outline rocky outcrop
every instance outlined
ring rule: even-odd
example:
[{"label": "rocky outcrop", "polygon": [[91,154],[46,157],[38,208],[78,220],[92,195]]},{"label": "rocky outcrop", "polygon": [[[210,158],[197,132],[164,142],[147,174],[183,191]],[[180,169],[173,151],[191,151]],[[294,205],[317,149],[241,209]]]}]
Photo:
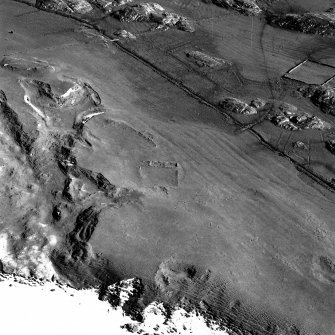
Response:
[{"label": "rocky outcrop", "polygon": [[[49,257],[52,250],[57,243],[58,233],[48,225],[48,213],[50,204],[48,196],[44,189],[44,184],[40,183],[40,172],[42,168],[36,166],[37,162],[42,160],[38,146],[40,134],[37,130],[27,127],[26,119],[21,114],[16,112],[8,102],[4,92],[0,90],[0,135],[1,151],[0,155],[1,165],[0,181],[3,186],[0,191],[1,207],[1,214],[6,217],[6,221],[2,223],[0,233],[0,271],[19,274],[27,276],[36,276],[49,279],[57,275]],[[47,141],[44,141],[45,157],[49,162],[49,149]],[[47,178],[51,177],[51,170]]]},{"label": "rocky outcrop", "polygon": [[86,14],[92,11],[93,9],[92,5],[87,1],[85,0],[36,0],[36,7],[40,9],[58,11],[67,13],[72,14]]},{"label": "rocky outcrop", "polygon": [[235,10],[243,14],[248,15],[259,15],[262,11],[255,0],[212,0],[214,4],[218,5],[218,6],[226,8]]},{"label": "rocky outcrop", "polygon": [[[2,153],[6,158],[6,164],[2,166],[0,180],[5,186],[0,193],[1,203],[1,211],[8,216],[8,223],[0,230],[0,270],[27,275],[37,275],[42,278],[50,278],[57,276],[79,285],[96,284],[98,274],[94,271],[104,260],[96,255],[90,243],[91,238],[99,222],[99,214],[106,205],[115,208],[131,202],[138,202],[140,194],[134,190],[114,185],[100,173],[86,169],[77,165],[75,146],[78,142],[84,143],[83,134],[85,124],[94,117],[104,113],[99,94],[87,83],[66,77],[66,82],[58,81],[66,86],[60,89],[55,80],[48,82],[21,76],[19,82],[25,93],[18,91],[27,104],[26,111],[34,121],[31,125],[26,123],[25,115],[19,114],[9,105],[5,93],[0,90],[0,141],[2,145]],[[64,127],[56,128],[54,121],[50,116],[64,114],[68,117],[73,117],[73,124],[69,123]],[[16,214],[7,215],[5,211],[10,207]],[[65,94],[59,94],[71,85],[73,85]],[[20,208],[16,209],[14,204],[19,204]],[[13,215],[15,228],[11,220]],[[7,204],[7,197],[12,207]]]},{"label": "rocky outcrop", "polygon": [[144,286],[141,279],[137,278],[131,278],[133,279],[123,280],[111,285],[104,289],[100,297],[101,300],[104,300],[109,302],[111,306],[116,307],[121,307],[126,315],[130,316],[134,321],[143,322],[143,315],[144,305],[141,300],[144,292]]},{"label": "rocky outcrop", "polygon": [[[57,327],[58,333],[63,334],[92,334],[97,327],[112,334],[169,334],[234,335],[251,333],[238,329],[234,330],[229,327],[225,321],[206,312],[204,302],[198,307],[184,299],[177,304],[169,305],[159,301],[146,301],[145,306],[142,300],[144,286],[140,278],[135,278],[119,281],[109,286],[99,288],[97,284],[85,289],[76,289],[54,278],[50,280],[41,280],[37,278],[28,278],[12,274],[0,274],[0,292],[3,305],[11,307],[2,309],[2,316],[4,320],[13,320],[17,315],[24,316],[32,306],[31,297],[34,297],[34,314],[40,315],[46,312],[50,313],[46,317],[50,321],[55,314],[61,321]],[[36,330],[40,333],[48,333],[48,327],[53,323],[46,322],[41,326],[28,321],[30,314],[24,320],[26,334],[35,334]],[[1,329],[7,333],[16,334],[21,332],[20,323],[16,328],[12,323],[8,322]],[[83,322],[83,315],[90,320],[91,327],[87,327],[87,322]],[[284,331],[279,334],[289,334]],[[46,304],[49,308],[45,310]]]},{"label": "rocky outcrop", "polygon": [[307,98],[309,98],[314,105],[318,106],[323,113],[328,114],[335,116],[335,88],[327,85],[307,85],[299,88],[298,90],[301,95]]},{"label": "rocky outcrop", "polygon": [[90,251],[91,249],[88,243],[99,221],[98,218],[99,214],[98,210],[91,206],[85,210],[81,211],[77,217],[74,230],[69,234],[70,253],[73,260],[80,260],[85,262],[91,256]]},{"label": "rocky outcrop", "polygon": [[269,15],[267,19],[269,24],[275,26],[285,29],[311,34],[323,35],[330,36],[334,36],[335,32],[335,15],[333,9],[323,13],[312,13],[298,14],[274,15]]},{"label": "rocky outcrop", "polygon": [[288,130],[294,131],[307,129],[322,130],[329,129],[332,127],[328,123],[322,120],[316,116],[309,113],[303,112],[298,111],[297,107],[291,104],[283,103],[279,107],[274,116],[270,117],[271,122],[278,126]]},{"label": "rocky outcrop", "polygon": [[[114,7],[121,6],[122,6],[131,2],[133,2],[133,0],[115,0],[113,1],[103,0],[112,4],[110,5]],[[102,0],[98,0],[100,1]]]},{"label": "rocky outcrop", "polygon": [[88,84],[79,82],[72,87],[64,94],[58,97],[58,105],[61,107],[70,107],[82,104],[88,101],[92,103],[96,106],[98,106],[102,103],[99,94]]},{"label": "rocky outcrop", "polygon": [[132,22],[137,21],[137,22],[153,20],[155,16],[162,15],[163,11],[164,13],[164,8],[158,4],[154,3],[141,3],[143,4],[132,5],[128,5],[124,7],[124,8],[120,10],[115,12],[114,15],[116,17],[121,21],[124,22]]},{"label": "rocky outcrop", "polygon": [[293,143],[292,142],[292,146],[295,148],[302,150],[308,150],[308,146],[305,142],[301,141],[297,141]]},{"label": "rocky outcrop", "polygon": [[185,17],[181,16],[177,14],[166,11],[161,5],[154,3],[143,3],[141,4],[131,5],[127,5],[123,8],[117,11],[113,14],[116,18],[123,22],[149,22],[157,24],[158,26],[173,27],[182,30],[190,32],[194,32],[194,27],[190,20]]},{"label": "rocky outcrop", "polygon": [[327,114],[330,114],[335,116],[335,89],[330,87],[328,87],[318,86],[314,91],[310,98],[313,103],[319,107],[321,111]]},{"label": "rocky outcrop", "polygon": [[327,149],[333,154],[335,154],[335,139],[331,139],[325,142],[325,144]]},{"label": "rocky outcrop", "polygon": [[265,107],[266,103],[267,102],[260,98],[256,98],[254,99],[250,102],[250,106],[255,108],[258,109],[263,109],[261,108]]},{"label": "rocky outcrop", "polygon": [[0,65],[2,68],[13,71],[23,74],[28,75],[40,75],[46,72],[52,72],[55,70],[53,66],[51,66],[48,62],[31,57],[20,57],[10,55],[12,56],[6,56],[1,60]]},{"label": "rocky outcrop", "polygon": [[121,38],[132,39],[136,39],[136,36],[130,32],[123,29],[121,29],[116,31],[115,30],[114,35],[119,37]]},{"label": "rocky outcrop", "polygon": [[90,0],[90,2],[100,9],[107,13],[111,12],[115,7],[123,6],[124,5],[133,1],[134,0],[112,0],[114,1],[108,0]]},{"label": "rocky outcrop", "polygon": [[253,107],[242,101],[238,99],[229,97],[224,99],[219,103],[220,107],[226,111],[227,112],[237,114],[250,115],[257,114],[257,110]]},{"label": "rocky outcrop", "polygon": [[6,96],[4,92],[0,89],[0,113],[1,111],[0,119],[7,129],[12,136],[15,142],[16,142],[25,154],[30,154],[33,144],[35,140],[35,136],[31,136],[34,134],[29,134],[25,131],[21,122],[19,119],[18,114],[8,105]]},{"label": "rocky outcrop", "polygon": [[23,88],[32,95],[34,100],[37,104],[41,106],[63,108],[70,108],[78,106],[82,106],[83,107],[88,104],[94,106],[98,106],[102,103],[99,95],[88,83],[82,82],[77,82],[62,95],[58,95],[54,93],[49,83],[33,79],[25,79],[20,81]]}]

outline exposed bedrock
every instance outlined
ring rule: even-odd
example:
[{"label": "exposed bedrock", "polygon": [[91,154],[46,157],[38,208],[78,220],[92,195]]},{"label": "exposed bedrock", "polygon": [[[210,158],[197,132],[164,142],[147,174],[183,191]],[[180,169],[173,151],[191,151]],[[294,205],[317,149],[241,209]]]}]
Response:
[{"label": "exposed bedrock", "polygon": [[100,299],[104,301],[108,301],[111,305],[111,306],[116,307],[120,306],[122,308],[126,315],[128,315],[134,320],[139,322],[143,322],[143,312],[145,305],[143,302],[143,295],[145,288],[144,284],[140,278],[134,278],[132,279],[119,281],[111,285],[107,286],[102,286],[100,292]]},{"label": "exposed bedrock", "polygon": [[50,279],[58,276],[49,257],[58,240],[58,234],[56,230],[49,226],[49,212],[51,208],[50,198],[45,193],[40,183],[30,157],[34,150],[35,143],[39,134],[28,133],[18,115],[8,104],[5,93],[0,91],[0,141],[1,145],[0,156],[0,181],[3,186],[0,192],[0,215],[1,219],[0,244],[0,266],[2,271]]},{"label": "exposed bedrock", "polygon": [[90,2],[107,13],[111,11],[116,7],[122,6],[133,1],[134,0],[111,0],[113,1],[107,0],[90,0]]},{"label": "exposed bedrock", "polygon": [[321,130],[326,130],[331,128],[331,124],[310,113],[298,110],[296,106],[286,103],[281,103],[275,111],[275,115],[271,116],[270,117],[271,122],[280,127],[293,131],[308,129]]},{"label": "exposed bedrock", "polygon": [[319,86],[314,92],[311,97],[311,101],[316,105],[319,106],[320,110],[325,113],[335,115],[335,89],[327,87]]},{"label": "exposed bedrock", "polygon": [[91,206],[86,209],[82,210],[78,215],[76,221],[74,229],[68,236],[70,247],[70,253],[73,260],[77,260],[79,258],[84,261],[93,255],[89,255],[90,249],[87,243],[90,239],[98,223],[99,210]]},{"label": "exposed bedrock", "polygon": [[333,9],[323,13],[316,13],[294,14],[277,15],[273,14],[268,14],[267,20],[269,24],[281,28],[311,34],[323,35],[330,36],[334,36],[335,32],[335,15]]},{"label": "exposed bedrock", "polygon": [[36,0],[36,6],[37,8],[50,10],[63,12],[73,14],[86,14],[92,11],[94,9],[93,8],[89,2],[85,0]]},{"label": "exposed bedrock", "polygon": [[[220,320],[221,329],[225,329],[228,334],[245,334],[294,335],[301,334],[298,329],[293,324],[287,323],[276,322],[270,319],[262,319],[245,302],[235,297],[225,284],[213,273],[209,269],[205,269],[189,263],[178,260],[174,258],[169,258],[162,262],[157,271],[155,278],[155,283],[159,291],[158,296],[172,305],[181,303],[186,310],[191,306],[197,306],[200,312],[207,316],[210,319]],[[223,314],[217,310],[224,310]]]},{"label": "exposed bedrock", "polygon": [[[95,106],[101,103],[99,95],[87,84],[78,85],[61,95],[54,94],[49,83],[25,78],[19,82],[24,89],[28,112],[36,119],[38,127],[35,132],[27,132],[24,122],[24,115],[19,115],[9,106],[5,93],[0,91],[0,125],[4,126],[10,138],[20,150],[24,168],[31,171],[31,180],[27,176],[27,183],[35,186],[28,187],[18,179],[13,179],[12,195],[7,192],[14,202],[17,192],[22,199],[16,203],[23,202],[22,194],[28,193],[22,188],[27,188],[34,197],[27,198],[27,213],[21,208],[23,217],[16,222],[16,230],[23,233],[32,242],[26,243],[25,238],[16,238],[18,232],[9,230],[0,238],[8,247],[0,253],[1,267],[6,270],[13,266],[18,271],[27,275],[37,273],[43,277],[59,276],[65,280],[84,286],[110,278],[117,279],[117,275],[113,273],[106,260],[96,255],[89,242],[99,221],[99,213],[106,207],[116,208],[125,204],[140,201],[141,194],[137,191],[112,184],[103,174],[78,166],[74,151],[78,141],[82,141],[81,132],[84,126],[92,117],[102,114],[102,110],[86,111],[87,105]],[[76,114],[73,129],[69,127],[61,130],[43,121],[52,113],[62,111],[63,108],[76,108]],[[36,209],[36,214],[27,214],[32,208]],[[13,246],[10,241],[14,238],[17,242]],[[16,255],[22,260],[17,260]]]},{"label": "exposed bedrock", "polygon": [[116,31],[115,30],[114,35],[119,37],[121,38],[132,39],[136,39],[136,35],[135,35],[128,31],[123,29],[120,29]]},{"label": "exposed bedrock", "polygon": [[91,106],[98,106],[102,103],[99,95],[88,83],[82,82],[75,82],[73,86],[67,90],[64,94],[60,95],[54,93],[50,84],[45,82],[33,79],[24,79],[19,82],[29,96],[29,99],[37,105],[46,107],[61,108],[73,108],[75,107],[88,108]]},{"label": "exposed bedrock", "polygon": [[232,9],[246,15],[259,15],[262,11],[255,0],[212,0],[212,1],[215,5],[229,9]]},{"label": "exposed bedrock", "polygon": [[257,114],[257,109],[238,99],[229,97],[230,98],[226,98],[221,101],[220,102],[220,107],[226,111],[229,112],[238,114],[249,115]]},{"label": "exposed bedrock", "polygon": [[128,5],[112,14],[121,21],[130,22],[149,22],[168,27],[175,27],[178,29],[190,32],[194,32],[194,27],[192,22],[187,18],[174,13],[169,12],[165,10],[162,6],[156,3],[140,3],[142,4]]},{"label": "exposed bedrock", "polygon": [[38,134],[29,134],[24,131],[23,126],[21,122],[18,117],[17,113],[8,105],[6,96],[4,92],[0,90],[0,97],[1,115],[2,121],[5,126],[8,130],[8,131],[13,137],[15,141],[27,155],[31,152],[32,146]]},{"label": "exposed bedrock", "polygon": [[328,114],[335,115],[335,90],[333,87],[321,85],[307,85],[299,88],[298,90],[303,96],[309,98],[313,104],[319,107],[322,112]]},{"label": "exposed bedrock", "polygon": [[34,57],[30,57],[20,56],[22,57],[11,55],[7,55],[1,60],[0,65],[3,68],[27,76],[32,76],[30,75],[38,76],[55,71],[55,67],[51,65],[47,62]]}]

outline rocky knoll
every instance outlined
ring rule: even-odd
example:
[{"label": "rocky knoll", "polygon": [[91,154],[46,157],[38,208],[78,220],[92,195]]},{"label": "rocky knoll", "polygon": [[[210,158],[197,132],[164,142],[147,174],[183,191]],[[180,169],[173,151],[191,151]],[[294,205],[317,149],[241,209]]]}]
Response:
[{"label": "rocky knoll", "polygon": [[33,95],[32,99],[38,100],[38,104],[42,106],[58,108],[69,108],[79,106],[82,108],[85,106],[98,106],[102,103],[98,94],[88,83],[77,81],[73,81],[73,86],[68,89],[64,94],[60,95],[55,94],[49,84],[45,82],[33,79],[21,79],[20,83],[23,88],[32,95]]},{"label": "rocky knoll", "polygon": [[[11,272],[26,276],[32,275],[47,279],[56,278],[63,278],[80,284],[75,268],[92,282],[96,282],[95,275],[89,269],[96,266],[101,260],[97,260],[90,244],[90,239],[99,221],[99,215],[104,208],[118,208],[136,196],[132,190],[112,184],[108,179],[101,174],[78,165],[75,153],[76,146],[89,145],[85,138],[85,124],[94,117],[105,113],[99,95],[89,84],[78,79],[71,80],[67,77],[68,90],[61,94],[55,92],[51,83],[56,86],[64,83],[55,76],[48,82],[21,76],[18,82],[21,89],[18,93],[27,105],[26,111],[35,122],[30,130],[24,117],[16,112],[3,91],[0,91],[0,142],[2,146],[0,160],[4,166],[0,172],[0,180],[6,187],[0,192],[1,214],[9,218],[0,233],[0,271]],[[4,61],[3,68],[9,72],[17,71],[21,74],[29,73],[30,61],[20,58],[19,66],[6,66],[8,59]],[[64,115],[73,120],[67,126],[64,122],[60,128],[54,115]],[[10,207],[12,211],[17,203],[16,215],[7,213]],[[48,68],[48,64],[41,63]]]},{"label": "rocky knoll", "polygon": [[175,27],[181,30],[192,32],[194,31],[193,25],[190,20],[185,17],[181,16],[177,14],[166,11],[162,6],[156,3],[140,3],[142,4],[128,5],[112,14],[121,21],[126,22],[149,22],[166,27]]},{"label": "rocky knoll", "polygon": [[328,87],[319,86],[314,92],[312,96],[311,95],[311,100],[315,105],[319,106],[322,112],[329,114],[335,115],[335,89]]},{"label": "rocky knoll", "polygon": [[296,106],[286,103],[282,103],[278,107],[274,116],[270,117],[271,122],[278,126],[288,130],[294,131],[299,130],[309,129],[320,130],[330,129],[332,127],[328,123],[322,120],[316,116],[309,113],[299,111]]},{"label": "rocky knoll", "polygon": [[2,68],[25,75],[29,76],[30,75],[34,75],[38,76],[50,72],[54,72],[55,68],[44,61],[33,57],[28,58],[24,58],[16,56],[10,55],[11,56],[6,56],[1,60],[0,65]]},{"label": "rocky knoll", "polygon": [[[96,333],[97,329],[103,333],[124,335],[131,334],[155,334],[159,335],[172,334],[219,335],[232,335],[241,334],[241,332],[232,330],[223,320],[214,321],[212,316],[199,306],[193,306],[185,301],[170,307],[158,301],[154,301],[144,306],[143,301],[143,285],[140,279],[135,278],[119,281],[107,287],[99,287],[95,286],[85,289],[77,290],[54,279],[50,280],[41,280],[37,278],[27,278],[12,274],[0,274],[0,292],[3,305],[0,309],[2,317],[7,321],[2,324],[3,333],[19,334],[23,332],[23,326],[25,334],[79,334],[86,335]],[[38,323],[27,310],[32,310],[32,301],[34,301],[34,314],[39,316]],[[55,314],[60,321],[55,328],[54,323]],[[22,316],[19,323],[14,321],[18,314]]]},{"label": "rocky knoll", "polygon": [[85,0],[36,0],[36,7],[40,9],[49,10],[51,10],[63,12],[71,14],[86,14],[92,11],[93,9],[92,5],[87,1]]},{"label": "rocky knoll", "polygon": [[313,104],[319,107],[321,111],[327,114],[335,115],[335,89],[331,87],[327,86],[319,85],[311,85],[300,88],[299,91],[302,95],[310,99]]},{"label": "rocky knoll", "polygon": [[257,109],[238,99],[229,97],[224,99],[220,102],[220,107],[224,109],[227,112],[229,112],[237,114],[250,115],[257,114]]},{"label": "rocky knoll", "polygon": [[299,31],[304,33],[322,35],[330,36],[334,36],[335,32],[335,16],[334,9],[329,9],[328,11],[321,13],[305,13],[301,15],[299,14],[272,15],[268,15],[268,22],[270,25],[277,26],[281,28],[290,30]]},{"label": "rocky knoll", "polygon": [[110,13],[115,7],[119,7],[124,5],[133,1],[134,0],[112,0],[114,1],[106,0],[90,0],[90,3],[94,5],[106,13]]},{"label": "rocky knoll", "polygon": [[243,14],[248,15],[259,15],[262,11],[260,7],[258,5],[255,0],[212,0],[213,3],[221,7],[222,7],[235,10]]}]

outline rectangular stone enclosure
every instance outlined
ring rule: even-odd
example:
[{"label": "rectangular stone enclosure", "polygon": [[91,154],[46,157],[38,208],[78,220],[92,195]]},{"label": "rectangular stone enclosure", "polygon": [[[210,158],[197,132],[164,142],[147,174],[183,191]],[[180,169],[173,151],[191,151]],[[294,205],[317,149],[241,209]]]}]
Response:
[{"label": "rectangular stone enclosure", "polygon": [[288,78],[309,84],[313,84],[320,85],[324,84],[330,80],[331,78],[335,76],[335,67],[323,64],[308,60],[304,60],[304,61],[300,63],[296,66],[288,71],[284,76]]}]

